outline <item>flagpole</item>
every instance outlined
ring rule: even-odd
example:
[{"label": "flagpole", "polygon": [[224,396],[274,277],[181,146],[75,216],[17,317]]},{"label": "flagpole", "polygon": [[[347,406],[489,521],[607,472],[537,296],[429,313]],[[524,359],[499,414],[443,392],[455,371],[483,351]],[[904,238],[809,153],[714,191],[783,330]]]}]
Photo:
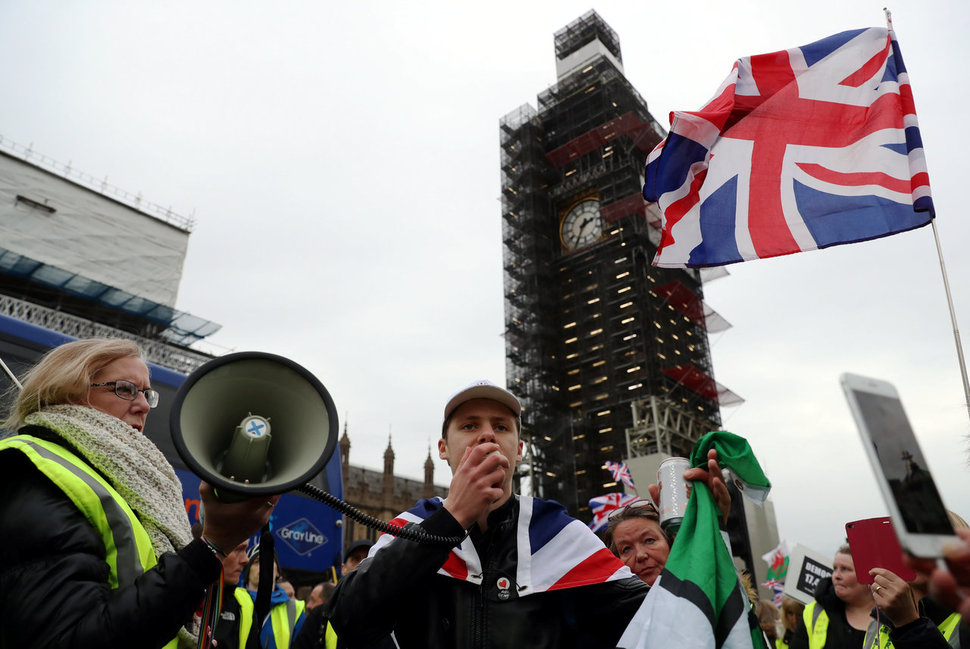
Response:
[{"label": "flagpole", "polygon": [[[944,288],[952,324],[958,360],[964,390],[965,404],[970,416],[970,385],[960,336],[957,323],[955,310],[944,261],[941,244],[934,216],[930,221],[940,264]],[[889,30],[893,31],[891,12],[887,8],[883,8]]]},{"label": "flagpole", "polygon": [[930,220],[939,260],[948,307],[949,309],[963,385],[965,398],[965,404],[968,410],[968,415],[970,415],[970,380],[968,380],[968,375],[961,340],[959,333],[954,306],[944,262],[940,240],[938,234],[935,218]]}]

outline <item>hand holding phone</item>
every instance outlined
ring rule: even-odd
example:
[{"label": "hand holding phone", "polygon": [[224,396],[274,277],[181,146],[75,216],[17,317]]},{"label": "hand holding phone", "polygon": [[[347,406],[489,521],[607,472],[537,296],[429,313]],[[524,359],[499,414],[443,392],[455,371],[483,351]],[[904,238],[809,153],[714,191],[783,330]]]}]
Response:
[{"label": "hand holding phone", "polygon": [[850,374],[842,374],[841,382],[862,438],[864,447],[891,515],[892,523],[901,545],[911,554],[918,557],[941,557],[944,542],[957,539],[946,510],[894,387],[886,381]]},{"label": "hand holding phone", "polygon": [[921,616],[915,600],[919,597],[910,584],[898,575],[886,569],[875,567],[872,571],[874,582],[871,590],[873,601],[882,613],[891,621],[894,626],[899,627],[917,620]]},{"label": "hand holding phone", "polygon": [[869,572],[875,568],[887,569],[907,582],[916,579],[916,572],[906,565],[904,553],[889,517],[881,517],[850,522],[845,525],[846,533],[858,582],[864,584],[873,584],[873,577]]}]

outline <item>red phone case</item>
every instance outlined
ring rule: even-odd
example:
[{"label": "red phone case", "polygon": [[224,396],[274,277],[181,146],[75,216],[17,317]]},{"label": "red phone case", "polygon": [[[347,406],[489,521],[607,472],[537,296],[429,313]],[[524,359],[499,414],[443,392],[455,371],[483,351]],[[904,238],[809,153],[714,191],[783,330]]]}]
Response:
[{"label": "red phone case", "polygon": [[862,584],[873,584],[873,578],[868,571],[877,567],[889,570],[907,582],[916,579],[916,573],[903,562],[905,554],[894,531],[890,517],[881,517],[850,522],[845,526],[857,579]]}]

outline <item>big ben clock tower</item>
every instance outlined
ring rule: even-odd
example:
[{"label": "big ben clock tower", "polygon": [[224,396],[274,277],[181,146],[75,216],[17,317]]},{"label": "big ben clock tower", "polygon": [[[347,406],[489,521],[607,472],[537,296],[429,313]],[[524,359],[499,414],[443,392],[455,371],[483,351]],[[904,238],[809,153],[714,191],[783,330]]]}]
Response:
[{"label": "big ben clock tower", "polygon": [[659,240],[659,216],[641,197],[645,156],[665,134],[648,111],[646,102],[625,78],[618,36],[598,15],[591,11],[554,34],[558,82],[538,95],[536,109],[526,103],[500,121],[507,375],[508,387],[523,400],[523,436],[529,446],[525,471],[536,495],[561,501],[576,517],[589,521],[588,499],[620,488],[602,467],[607,460],[618,461],[655,454],[686,455],[700,435],[720,427],[719,403],[731,394],[714,382],[707,336],[716,319],[702,302],[702,285],[698,271],[661,269],[650,266]]}]

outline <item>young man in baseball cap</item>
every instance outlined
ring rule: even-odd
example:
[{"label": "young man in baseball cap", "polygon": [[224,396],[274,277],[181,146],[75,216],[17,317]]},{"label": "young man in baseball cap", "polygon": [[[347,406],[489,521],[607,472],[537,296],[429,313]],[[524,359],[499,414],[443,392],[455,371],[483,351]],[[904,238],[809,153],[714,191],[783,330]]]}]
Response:
[{"label": "young man in baseball cap", "polygon": [[344,578],[328,604],[331,622],[348,646],[366,646],[392,632],[400,648],[517,647],[613,647],[645,595],[648,587],[631,573],[582,522],[568,516],[561,504],[512,494],[512,477],[524,451],[520,428],[521,404],[510,392],[487,381],[477,381],[449,397],[444,409],[439,454],[450,465],[453,475],[447,500],[425,499],[394,521],[401,524],[411,523],[434,535],[465,539],[454,547],[415,542],[383,534],[370,555],[354,572]]}]

